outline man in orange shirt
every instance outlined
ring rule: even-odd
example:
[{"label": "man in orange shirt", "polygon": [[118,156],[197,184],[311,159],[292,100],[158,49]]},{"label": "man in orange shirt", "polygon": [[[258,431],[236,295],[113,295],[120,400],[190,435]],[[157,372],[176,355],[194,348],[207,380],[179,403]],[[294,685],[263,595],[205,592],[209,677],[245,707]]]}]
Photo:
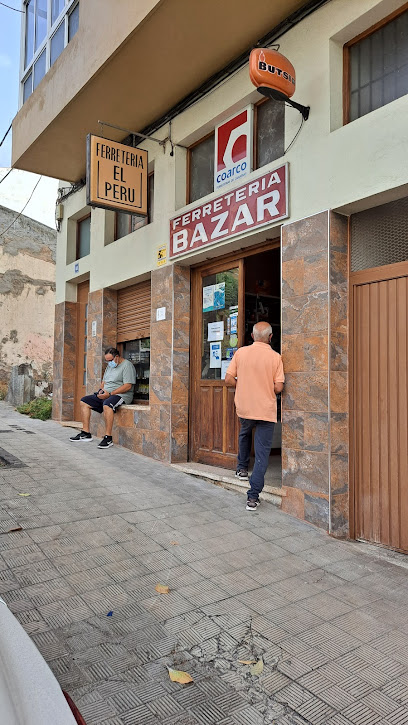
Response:
[{"label": "man in orange shirt", "polygon": [[260,322],[254,325],[252,336],[254,344],[238,349],[234,355],[226,373],[225,380],[227,385],[236,387],[235,398],[236,411],[240,421],[239,445],[236,477],[242,480],[248,480],[248,469],[252,440],[252,429],[255,428],[254,446],[255,450],[255,465],[251,476],[247,499],[246,510],[254,511],[259,504],[259,495],[264,486],[264,477],[267,469],[272,443],[274,427],[277,417],[277,409],[276,394],[283,390],[284,382],[284,374],[281,356],[271,348],[272,328],[267,322]]}]

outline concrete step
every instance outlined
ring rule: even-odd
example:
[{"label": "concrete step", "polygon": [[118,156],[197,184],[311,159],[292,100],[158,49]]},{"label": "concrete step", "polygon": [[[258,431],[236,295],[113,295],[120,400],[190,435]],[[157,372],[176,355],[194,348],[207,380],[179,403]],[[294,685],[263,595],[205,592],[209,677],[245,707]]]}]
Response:
[{"label": "concrete step", "polygon": [[[171,464],[173,468],[182,472],[208,481],[217,485],[220,485],[227,489],[242,492],[248,490],[248,482],[235,478],[235,472],[228,469],[197,463],[188,462],[181,464]],[[260,496],[261,500],[267,501],[280,508],[282,502],[282,498],[286,496],[286,492],[278,486],[273,486],[266,484]]]}]

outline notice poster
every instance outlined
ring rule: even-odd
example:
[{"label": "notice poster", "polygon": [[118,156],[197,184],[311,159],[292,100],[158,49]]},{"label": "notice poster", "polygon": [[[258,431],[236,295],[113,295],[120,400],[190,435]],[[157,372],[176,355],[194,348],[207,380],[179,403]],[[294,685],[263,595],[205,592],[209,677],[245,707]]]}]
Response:
[{"label": "notice poster", "polygon": [[203,287],[203,312],[207,312],[226,308],[225,307],[225,282],[220,283]]},{"label": "notice poster", "polygon": [[230,360],[222,360],[221,363],[221,379],[224,380],[225,380],[225,376],[228,368],[230,364]]},{"label": "notice poster", "polygon": [[221,368],[221,342],[210,342],[210,368]]},{"label": "notice poster", "polygon": [[235,333],[236,335],[237,331],[237,326],[238,314],[237,312],[230,315],[230,330],[231,334]]},{"label": "notice poster", "polygon": [[208,323],[208,342],[213,341],[222,341],[224,337],[224,324],[223,320],[218,322]]}]

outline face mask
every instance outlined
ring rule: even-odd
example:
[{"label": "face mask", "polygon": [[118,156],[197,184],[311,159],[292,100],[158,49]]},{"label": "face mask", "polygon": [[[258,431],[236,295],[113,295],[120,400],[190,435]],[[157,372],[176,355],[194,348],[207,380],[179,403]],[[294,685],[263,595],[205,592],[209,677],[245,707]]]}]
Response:
[{"label": "face mask", "polygon": [[108,367],[112,368],[116,368],[118,364],[119,363],[117,363],[113,360],[109,361],[108,360],[107,366],[108,364]]}]

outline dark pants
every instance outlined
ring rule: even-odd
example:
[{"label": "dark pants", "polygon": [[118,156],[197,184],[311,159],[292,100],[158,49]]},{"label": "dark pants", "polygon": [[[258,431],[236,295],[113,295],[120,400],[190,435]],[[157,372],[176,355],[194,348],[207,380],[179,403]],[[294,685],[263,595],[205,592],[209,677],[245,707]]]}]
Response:
[{"label": "dark pants", "polygon": [[267,421],[240,418],[239,447],[237,465],[237,470],[247,470],[249,465],[252,442],[252,431],[255,426],[254,446],[255,450],[255,465],[250,480],[250,488],[247,493],[248,499],[259,500],[259,495],[264,486],[264,477],[268,466],[273,437],[274,427],[275,423]]}]

